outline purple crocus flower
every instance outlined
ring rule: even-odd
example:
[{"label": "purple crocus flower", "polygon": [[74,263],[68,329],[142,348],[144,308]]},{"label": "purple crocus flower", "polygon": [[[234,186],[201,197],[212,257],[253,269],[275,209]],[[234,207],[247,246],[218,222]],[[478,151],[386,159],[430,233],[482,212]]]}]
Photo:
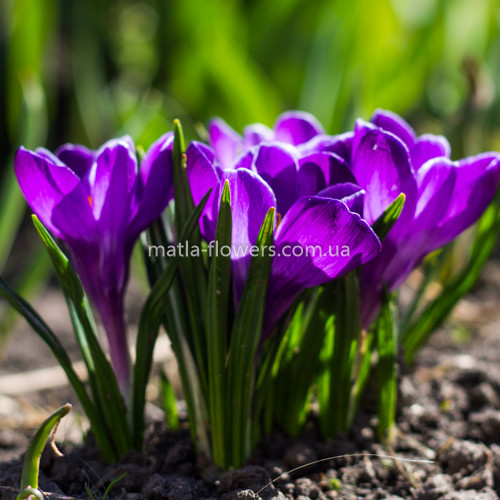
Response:
[{"label": "purple crocus flower", "polygon": [[[380,242],[361,215],[363,191],[352,182],[354,178],[344,162],[334,155],[323,153],[299,159],[294,148],[282,143],[266,143],[254,148],[241,157],[234,167],[223,169],[216,163],[214,150],[204,144],[192,142],[187,152],[187,173],[195,204],[199,202],[209,188],[213,190],[200,220],[202,234],[209,242],[214,239],[221,192],[225,181],[229,181],[233,216],[232,247],[232,262],[235,303],[240,299],[246,280],[250,258],[250,247],[255,244],[261,224],[269,207],[277,207],[278,223],[275,232],[275,246],[266,301],[264,335],[268,334],[302,289],[319,285],[336,278],[373,258],[380,250]],[[339,182],[327,189],[327,182],[334,178]]]},{"label": "purple crocus flower", "polygon": [[428,134],[417,137],[413,129],[400,117],[390,112],[378,110],[368,123],[358,119],[354,132],[335,137],[318,136],[304,146],[303,151],[320,149],[338,154],[349,164],[356,181],[366,192],[364,203],[364,216],[371,225],[401,191],[407,196],[401,216],[384,241],[381,254],[362,268],[360,276],[361,298],[361,315],[363,324],[368,327],[379,309],[383,284],[391,291],[395,290],[426,255],[448,243],[478,219],[495,195],[500,175],[500,155],[496,153],[486,153],[456,161],[450,161],[450,147],[445,137]]},{"label": "purple crocus flower", "polygon": [[22,147],[18,150],[15,160],[15,170],[20,187],[28,203],[33,211],[50,231],[67,245],[76,270],[101,317],[107,335],[113,367],[123,396],[127,399],[130,382],[130,364],[124,315],[124,295],[129,273],[129,263],[133,247],[140,233],[159,216],[173,195],[172,180],[172,155],[173,133],[165,135],[153,144],[145,156],[139,171],[132,140],[128,137],[109,141],[96,151],[92,151],[82,146],[68,144],[61,147],[53,154],[42,147],[33,152]]},{"label": "purple crocus flower", "polygon": [[216,118],[209,123],[209,141],[221,166],[225,168],[231,168],[239,157],[255,146],[265,142],[283,142],[294,146],[298,146],[307,142],[314,137],[324,133],[322,126],[315,117],[308,113],[300,111],[287,111],[278,117],[273,129],[261,124],[252,124],[244,128],[243,137],[236,132],[222,119]]}]

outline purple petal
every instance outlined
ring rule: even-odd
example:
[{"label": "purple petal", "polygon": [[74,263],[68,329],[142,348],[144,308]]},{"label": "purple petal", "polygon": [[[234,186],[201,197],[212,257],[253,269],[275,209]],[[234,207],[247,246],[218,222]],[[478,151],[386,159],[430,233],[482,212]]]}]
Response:
[{"label": "purple petal", "polygon": [[298,162],[296,158],[294,149],[283,144],[274,143],[261,145],[256,153],[254,160],[255,169],[258,173],[271,187],[275,194],[277,202],[277,211],[284,215],[296,199]]},{"label": "purple petal", "polygon": [[253,147],[248,151],[240,156],[236,161],[233,168],[238,169],[244,168],[256,172],[256,168],[254,164],[254,160],[258,150],[258,147]]},{"label": "purple petal", "polygon": [[245,127],[243,134],[243,145],[245,150],[264,142],[272,141],[274,138],[274,132],[268,127],[262,124],[253,124]]},{"label": "purple petal", "polygon": [[22,147],[17,152],[15,159],[15,171],[22,192],[31,208],[47,228],[57,236],[61,238],[61,233],[52,221],[53,210],[57,203],[79,183],[79,178],[71,169],[64,165],[56,158],[56,164],[48,160],[53,157],[49,152],[44,150],[34,153]]},{"label": "purple petal", "polygon": [[481,215],[494,198],[500,177],[500,156],[496,153],[484,153],[477,156],[464,159],[456,163],[456,181],[446,215],[439,225],[440,246],[447,243],[479,219]]},{"label": "purple petal", "polygon": [[412,127],[408,123],[395,113],[389,111],[378,109],[373,114],[370,122],[386,131],[390,132],[395,135],[407,146],[408,150],[412,149],[415,143],[416,135]]},{"label": "purple petal", "polygon": [[270,187],[256,174],[246,169],[224,171],[220,184],[217,200],[220,200],[222,189],[226,180],[228,180],[231,194],[232,229],[232,261],[234,292],[237,303],[241,296],[245,284],[251,257],[251,247],[256,244],[257,238],[262,224],[269,208],[276,206],[276,199]]},{"label": "purple petal", "polygon": [[212,189],[200,219],[200,226],[203,237],[208,241],[214,240],[215,235],[216,224],[218,209],[218,204],[219,198],[216,192],[220,181],[219,176],[215,167],[215,158],[213,150],[204,144],[193,140],[186,151],[186,172],[194,204],[198,205],[207,192]]},{"label": "purple petal", "polygon": [[317,163],[310,161],[302,162],[302,159],[299,163],[299,169],[297,175],[297,198],[300,198],[304,196],[311,196],[326,188],[327,184],[322,168]]},{"label": "purple petal", "polygon": [[284,217],[276,233],[276,255],[273,260],[266,309],[266,329],[270,329],[289,306],[299,292],[308,287],[317,286],[340,276],[375,257],[380,251],[380,242],[368,224],[356,214],[351,212],[342,201],[318,197],[302,198],[295,203]]},{"label": "purple petal", "polygon": [[408,150],[398,138],[391,134],[362,121],[357,121],[353,146],[352,170],[358,184],[366,191],[364,217],[371,225],[395,199],[401,192],[407,196],[401,218],[404,219],[412,216],[415,208],[417,191],[409,156]]},{"label": "purple petal", "polygon": [[356,184],[350,183],[342,183],[331,186],[317,193],[317,196],[328,198],[336,199],[344,202],[351,212],[354,212],[363,217],[363,207],[365,191]]},{"label": "purple petal", "polygon": [[295,145],[303,144],[319,134],[323,134],[324,132],[323,128],[316,118],[309,113],[297,111],[291,111],[283,113],[279,116],[274,126],[275,136],[275,140]]},{"label": "purple petal", "polygon": [[313,164],[319,167],[323,173],[326,184],[327,186],[347,182],[352,183],[356,183],[356,180],[348,165],[344,159],[336,154],[329,152],[321,152],[302,157],[299,161],[299,172],[305,167],[311,164]]},{"label": "purple petal", "polygon": [[413,168],[417,170],[427,161],[434,158],[441,157],[450,158],[450,147],[449,143],[445,137],[430,134],[426,134],[421,136],[415,141],[415,145],[410,151]]},{"label": "purple petal", "polygon": [[130,148],[127,140],[121,139],[116,139],[108,142],[99,149],[96,159],[88,175],[88,179],[92,196],[91,203],[95,219],[113,230],[126,227],[130,219],[135,215],[137,208],[132,206],[132,200],[138,185],[137,174],[137,161],[134,153]]},{"label": "purple petal", "polygon": [[219,118],[215,118],[209,122],[209,141],[219,162],[223,168],[232,168],[234,162],[242,152],[242,137],[234,131],[225,121]]},{"label": "purple petal", "polygon": [[334,136],[322,135],[318,135],[306,143],[299,146],[298,147],[301,157],[321,152],[330,152],[339,156],[349,164],[351,160],[352,146],[354,134],[353,132],[348,132],[343,134]]},{"label": "purple petal", "polygon": [[162,136],[151,146],[141,162],[139,176],[141,183],[140,187],[139,204],[138,211],[130,228],[131,238],[135,240],[138,234],[160,216],[162,212],[173,197],[173,163],[172,154],[174,134],[171,132]]},{"label": "purple petal", "polygon": [[414,222],[408,230],[413,233],[424,232],[428,232],[434,228],[437,228],[440,222],[447,212],[453,193],[456,180],[457,170],[452,162],[444,158],[437,158],[426,163],[416,174],[416,178],[418,190],[418,198],[414,218]]},{"label": "purple petal", "polygon": [[65,144],[58,148],[55,153],[57,157],[77,174],[79,178],[83,178],[90,169],[96,154],[95,152],[83,146],[71,144]]}]

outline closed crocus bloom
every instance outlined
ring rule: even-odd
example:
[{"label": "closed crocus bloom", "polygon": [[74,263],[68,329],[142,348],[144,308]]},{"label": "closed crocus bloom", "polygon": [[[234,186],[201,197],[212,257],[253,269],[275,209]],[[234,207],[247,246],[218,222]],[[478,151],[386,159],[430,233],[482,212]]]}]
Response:
[{"label": "closed crocus bloom", "polygon": [[[266,143],[254,148],[236,162],[233,169],[223,169],[216,163],[214,151],[206,145],[194,141],[187,150],[187,174],[195,204],[199,201],[209,189],[213,190],[200,220],[203,236],[209,241],[214,239],[221,192],[226,179],[229,183],[233,218],[232,225],[232,262],[235,299],[237,303],[243,291],[250,261],[250,247],[256,243],[260,227],[269,208],[277,207],[278,223],[275,232],[275,254],[273,258],[266,302],[264,335],[268,334],[296,297],[303,289],[321,284],[339,277],[376,256],[380,250],[380,243],[373,231],[361,216],[363,192],[353,181],[353,176],[342,160],[328,153],[308,156],[306,162],[299,159],[294,148],[282,143]],[[339,182],[334,186],[326,187],[327,181],[335,177]]]},{"label": "closed crocus bloom", "polygon": [[127,344],[124,314],[124,296],[129,273],[129,263],[133,247],[141,232],[159,216],[173,195],[172,180],[172,154],[173,134],[168,133],[155,142],[145,156],[138,170],[134,144],[129,137],[111,140],[94,152],[82,146],[67,144],[58,149],[55,154],[41,148],[33,152],[22,147],[18,150],[15,160],[15,170],[20,187],[32,210],[50,231],[66,245],[70,252],[74,266],[86,290],[100,314],[108,339],[112,363],[122,394],[126,397],[129,391],[130,375],[130,363]]},{"label": "closed crocus bloom", "polygon": [[294,146],[298,146],[307,142],[317,135],[324,133],[322,126],[313,115],[300,111],[287,111],[278,117],[273,129],[261,124],[253,124],[245,127],[242,137],[220,118],[213,119],[209,124],[209,140],[218,161],[222,168],[233,168],[237,159],[253,147],[265,142],[282,142]]}]

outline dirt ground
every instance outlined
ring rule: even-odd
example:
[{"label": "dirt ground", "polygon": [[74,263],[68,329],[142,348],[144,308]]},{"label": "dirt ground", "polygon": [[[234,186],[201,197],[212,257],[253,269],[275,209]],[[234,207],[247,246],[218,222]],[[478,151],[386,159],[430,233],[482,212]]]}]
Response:
[{"label": "dirt ground", "polygon": [[[187,429],[175,434],[164,429],[159,408],[151,404],[148,410],[152,420],[145,454],[129,454],[119,465],[107,466],[100,462],[92,444],[81,445],[86,423],[79,415],[79,406],[53,361],[52,355],[35,335],[20,322],[0,366],[0,499],[14,499],[20,482],[21,456],[36,426],[54,409],[66,402],[74,403],[74,411],[61,424],[56,440],[65,456],[59,459],[47,449],[42,458],[40,485],[49,498],[89,498],[85,484],[95,499],[102,498],[107,484],[126,473],[111,490],[110,499],[167,499],[171,500],[210,499],[324,499],[340,498],[445,500],[460,499],[500,499],[500,264],[494,261],[487,265],[480,283],[457,307],[446,327],[435,334],[430,343],[420,354],[417,365],[401,377],[396,439],[391,448],[381,446],[375,439],[376,421],[368,404],[357,420],[350,435],[327,441],[320,439],[314,420],[309,423],[305,435],[299,439],[289,439],[278,431],[264,441],[246,467],[228,472],[218,480],[208,480],[199,469]],[[50,288],[36,306],[77,359],[66,310],[58,292]],[[169,364],[171,359],[164,339],[160,361]],[[132,296],[131,325],[137,320],[137,297]],[[423,461],[409,462],[380,457],[376,454]],[[291,473],[287,471],[318,460],[322,461]],[[155,388],[152,383],[150,397],[154,402]],[[327,458],[347,454],[352,456],[334,459]]]}]

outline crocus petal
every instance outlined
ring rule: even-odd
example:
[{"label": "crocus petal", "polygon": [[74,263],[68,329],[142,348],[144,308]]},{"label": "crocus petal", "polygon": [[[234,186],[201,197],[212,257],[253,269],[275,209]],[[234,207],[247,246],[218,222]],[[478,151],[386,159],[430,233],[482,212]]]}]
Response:
[{"label": "crocus petal", "polygon": [[439,225],[439,230],[441,245],[449,242],[477,220],[494,198],[499,181],[500,173],[500,155],[496,153],[485,153],[480,155],[461,160],[456,163],[456,182],[447,213]]},{"label": "crocus petal", "polygon": [[326,188],[327,184],[322,168],[316,163],[307,161],[300,164],[299,162],[299,169],[297,175],[297,197],[311,196]]},{"label": "crocus petal", "polygon": [[378,109],[373,114],[370,122],[386,131],[390,132],[395,135],[407,146],[408,150],[412,149],[414,145],[416,137],[415,131],[413,129],[409,124],[398,115],[389,111]]},{"label": "crocus petal", "polygon": [[283,113],[279,116],[274,126],[275,136],[275,140],[288,143],[296,146],[304,143],[316,136],[324,133],[323,127],[314,116],[308,113],[299,111],[291,111]]},{"label": "crocus petal", "polygon": [[322,197],[336,199],[345,203],[351,212],[357,213],[361,218],[363,215],[363,207],[365,191],[356,184],[350,183],[341,183],[329,187],[317,193],[317,196]]},{"label": "crocus petal", "polygon": [[139,194],[138,207],[138,211],[130,227],[130,238],[135,240],[140,232],[158,218],[164,209],[173,197],[173,165],[172,152],[174,135],[170,132],[162,136],[151,146],[141,162],[139,175],[141,191]]},{"label": "crocus petal", "polygon": [[276,200],[273,192],[266,182],[253,172],[246,169],[225,170],[222,176],[217,199],[220,200],[221,192],[226,180],[228,180],[231,196],[232,228],[232,237],[231,241],[232,251],[232,264],[234,291],[236,303],[239,301],[245,284],[251,257],[251,247],[256,244],[257,238],[262,224],[269,208],[276,206]]},{"label": "crocus petal", "polygon": [[294,149],[284,144],[272,143],[261,145],[257,151],[254,158],[254,163],[255,169],[262,178],[270,185],[276,196],[278,213],[285,214],[296,199],[297,179],[298,161],[295,155]]},{"label": "crocus petal", "polygon": [[428,134],[424,134],[417,139],[414,146],[410,151],[413,168],[417,170],[427,161],[437,157],[441,157],[450,158],[450,147],[449,143],[445,137]]},{"label": "crocus petal", "polygon": [[300,291],[308,287],[317,286],[340,276],[375,257],[380,251],[380,242],[369,225],[356,214],[351,212],[343,202],[321,197],[306,197],[297,201],[284,217],[276,233],[276,255],[273,259],[267,299],[265,330],[270,329],[287,309]]},{"label": "crocus petal", "polygon": [[95,152],[83,146],[71,144],[65,144],[56,150],[55,154],[59,159],[76,173],[80,179],[84,177],[84,176],[89,170],[95,158]]},{"label": "crocus petal", "polygon": [[366,191],[364,217],[371,225],[395,199],[401,192],[407,196],[401,219],[410,218],[414,212],[417,194],[416,184],[410,162],[408,150],[402,142],[394,135],[363,121],[359,120],[356,125],[352,157],[352,170],[357,182]]},{"label": "crocus petal", "polygon": [[234,131],[225,121],[219,118],[215,118],[210,121],[208,126],[209,136],[209,141],[211,146],[214,150],[217,158],[223,168],[231,168],[235,160],[242,152],[242,137]]},{"label": "crocus petal", "polygon": [[50,231],[57,236],[61,238],[61,233],[52,221],[52,212],[57,203],[79,183],[79,178],[71,169],[59,162],[55,163],[49,162],[50,155],[45,155],[43,151],[34,153],[22,147],[17,151],[15,159],[15,171],[22,192],[31,208]]},{"label": "crocus petal", "polygon": [[437,228],[440,222],[447,212],[453,193],[456,180],[457,170],[453,163],[445,158],[436,158],[429,161],[420,169],[416,172],[416,178],[418,189],[418,198],[414,218],[414,222],[408,230],[413,233],[424,232],[429,232],[433,228]]},{"label": "crocus petal", "polygon": [[131,207],[130,201],[137,184],[137,162],[134,152],[130,150],[128,140],[116,139],[105,144],[98,152],[95,160],[88,174],[88,179],[92,195],[90,202],[96,219],[111,228],[125,227],[129,220],[135,215],[136,207]]},{"label": "crocus petal", "polygon": [[253,124],[246,127],[243,132],[243,146],[245,150],[249,149],[254,146],[258,145],[263,142],[273,141],[274,137],[274,133],[273,130],[266,126],[262,124]]},{"label": "crocus petal", "polygon": [[204,209],[200,218],[200,227],[203,237],[208,241],[214,240],[218,208],[218,199],[216,191],[219,184],[219,176],[215,167],[215,157],[212,149],[200,142],[192,141],[186,152],[186,169],[187,177],[193,199],[195,205],[199,204],[202,199],[211,188],[212,190]]},{"label": "crocus petal", "polygon": [[299,172],[307,166],[311,164],[317,165],[323,173],[325,179],[326,185],[330,185],[347,182],[352,183],[356,183],[356,180],[347,163],[344,159],[335,153],[327,152],[320,152],[302,157],[299,161]]},{"label": "crocus petal", "polygon": [[354,136],[354,132],[349,132],[334,136],[322,135],[318,135],[307,142],[299,146],[298,149],[302,157],[320,152],[330,152],[339,156],[349,164],[351,160],[352,146]]}]

